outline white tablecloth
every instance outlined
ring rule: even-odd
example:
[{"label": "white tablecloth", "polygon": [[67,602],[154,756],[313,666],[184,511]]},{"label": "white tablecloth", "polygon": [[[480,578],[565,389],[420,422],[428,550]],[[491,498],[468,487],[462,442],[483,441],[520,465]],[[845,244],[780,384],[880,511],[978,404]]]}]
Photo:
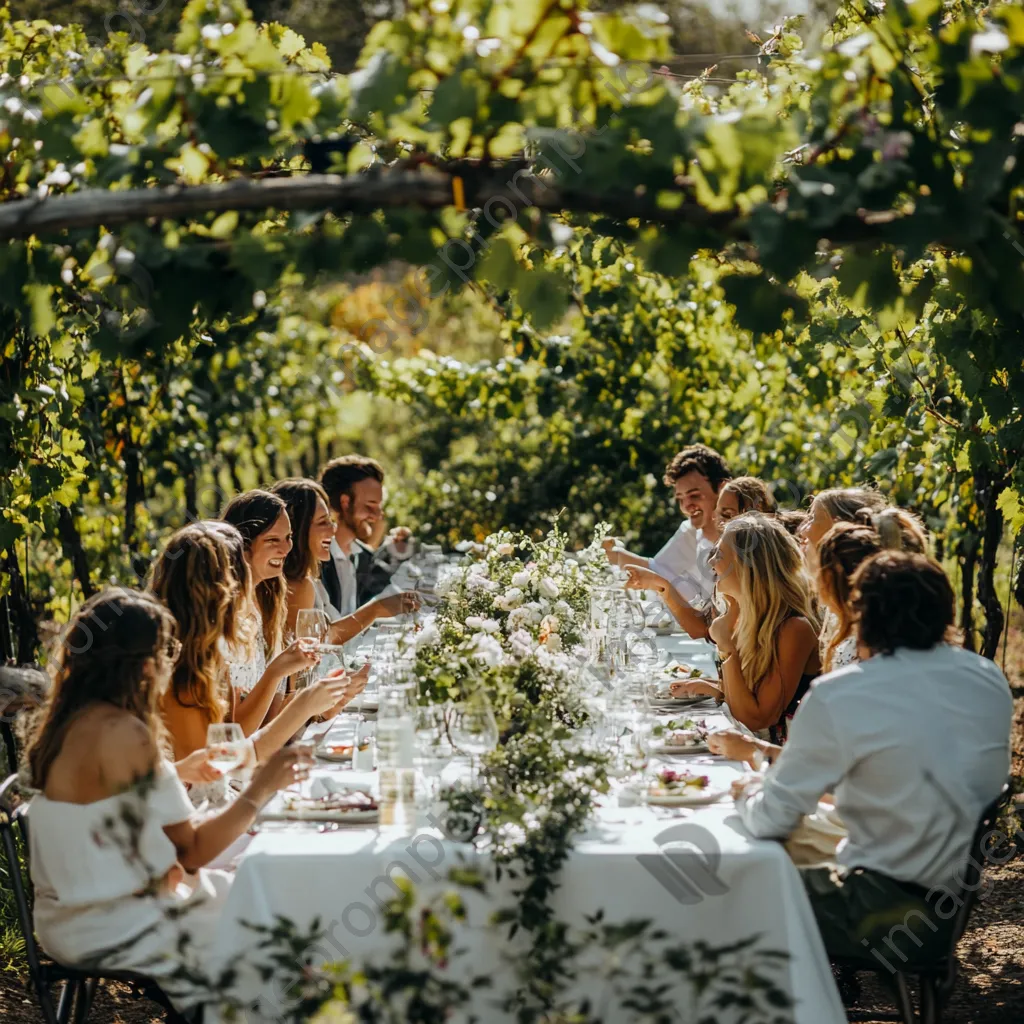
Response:
[{"label": "white tablecloth", "polygon": [[[845,1017],[811,910],[795,868],[780,845],[748,838],[728,800],[676,816],[650,808],[621,807],[614,796],[606,797],[589,832],[579,838],[561,875],[553,905],[560,920],[582,926],[584,916],[603,908],[608,923],[647,917],[679,941],[723,945],[759,934],[761,948],[788,952],[790,959],[777,978],[795,1001],[795,1024],[843,1024]],[[255,936],[244,922],[271,926],[279,915],[306,929],[318,918],[328,933],[317,952],[329,960],[383,957],[391,947],[382,925],[380,907],[396,894],[388,876],[404,873],[422,894],[450,888],[445,873],[462,858],[477,856],[469,847],[446,840],[437,828],[425,828],[412,837],[386,839],[376,828],[319,832],[307,826],[295,830],[269,829],[256,836],[243,853],[221,926],[218,949],[236,951],[251,963]],[[461,970],[491,974],[498,994],[512,983],[501,956],[509,947],[505,929],[487,926],[488,912],[512,902],[508,880],[491,888],[487,898],[469,900],[470,927],[460,934],[460,942],[471,950]],[[245,973],[245,993],[260,1009],[248,1015],[250,1021],[278,1020],[283,994]],[[677,657],[706,668],[710,663],[709,647],[681,638],[659,640]],[[689,759],[716,784],[727,787],[741,766],[705,756]],[[485,991],[473,1007],[486,1022],[505,1018],[487,1001],[495,997]],[[691,853],[682,860],[667,857],[663,847],[669,841],[692,843]],[[712,728],[729,724],[724,712],[699,710]],[[594,997],[601,978],[582,980],[581,985]],[[369,780],[369,776],[345,771],[345,781]],[[630,1020],[631,1014],[612,1014],[606,1020]]]}]

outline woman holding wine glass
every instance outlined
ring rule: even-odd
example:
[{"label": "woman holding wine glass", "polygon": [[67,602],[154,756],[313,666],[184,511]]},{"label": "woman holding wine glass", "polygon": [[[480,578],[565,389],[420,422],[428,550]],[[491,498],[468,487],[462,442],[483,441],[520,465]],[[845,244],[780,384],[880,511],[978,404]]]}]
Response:
[{"label": "woman holding wine glass", "polygon": [[[242,537],[232,525],[216,521],[194,523],[172,535],[156,564],[150,589],[168,607],[176,622],[182,648],[160,707],[176,760],[207,746],[208,729],[212,724],[237,723],[238,697],[230,682],[224,649],[238,643],[236,610],[246,582],[238,576],[246,571]],[[335,714],[365,686],[365,676],[349,678],[344,672],[324,678],[295,696],[273,720],[244,740],[244,729],[240,729],[246,755],[245,764],[261,763],[291,739],[315,715]],[[221,802],[227,795],[226,779],[193,787],[190,794],[195,802]]]},{"label": "woman holding wine glass", "polygon": [[179,1011],[214,997],[191,978],[218,978],[223,952],[214,943],[233,874],[206,868],[252,826],[261,807],[276,791],[305,777],[311,761],[301,751],[281,750],[263,764],[233,804],[197,823],[183,785],[164,753],[160,708],[181,650],[172,614],[151,594],[111,587],[89,600],[71,620],[57,657],[52,690],[28,754],[32,785],[39,791],[31,802],[31,873],[35,889],[33,919],[42,947],[62,964],[104,970],[135,970],[157,978]]},{"label": "woman holding wine glass", "polygon": [[271,492],[284,501],[291,524],[293,545],[285,560],[284,572],[287,588],[286,630],[295,632],[299,611],[313,609],[324,613],[329,623],[326,640],[331,644],[342,645],[366,629],[379,619],[419,610],[420,597],[411,591],[377,598],[363,605],[350,615],[342,617],[332,606],[320,577],[320,563],[331,560],[331,542],[335,534],[335,526],[326,492],[317,482],[306,479],[287,479],[274,485]]},{"label": "woman holding wine glass", "polygon": [[291,527],[284,502],[277,496],[262,490],[253,490],[235,497],[222,511],[221,520],[234,526],[242,536],[249,585],[244,587],[237,618],[244,631],[236,644],[227,644],[225,653],[232,685],[238,700],[236,720],[247,736],[278,713],[288,692],[287,679],[312,668],[318,660],[314,644],[301,642],[302,635],[282,652],[281,648],[287,599],[283,573],[285,560],[292,546]]}]

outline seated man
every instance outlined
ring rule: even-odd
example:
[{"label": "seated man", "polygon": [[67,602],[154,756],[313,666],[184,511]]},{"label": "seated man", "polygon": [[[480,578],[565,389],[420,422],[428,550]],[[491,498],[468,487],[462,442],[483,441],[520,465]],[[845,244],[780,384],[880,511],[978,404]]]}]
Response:
[{"label": "seated man", "polygon": [[328,461],[321,473],[320,482],[329,499],[331,511],[336,518],[336,532],[331,544],[331,560],[321,563],[321,578],[332,606],[343,618],[383,592],[400,564],[413,553],[410,530],[396,527],[376,551],[368,543],[379,536],[383,519],[382,508],[384,470],[377,461],[360,455],[348,455]]},{"label": "seated man", "polygon": [[692,637],[706,637],[711,616],[710,603],[714,593],[715,578],[709,564],[712,550],[720,534],[714,511],[720,489],[732,476],[720,453],[702,444],[695,444],[682,449],[666,467],[664,482],[673,488],[680,510],[687,517],[677,531],[655,557],[649,559],[625,550],[609,539],[604,542],[610,562],[627,568],[631,576],[627,586],[659,591],[673,614]]},{"label": "seated man", "polygon": [[939,564],[923,555],[883,551],[863,564],[853,578],[852,608],[857,622],[861,662],[834,671],[815,681],[792,722],[789,741],[759,787],[737,797],[737,808],[746,827],[755,837],[784,839],[829,791],[834,793],[835,806],[849,833],[836,852],[839,863],[801,870],[828,954],[901,970],[905,965],[930,962],[948,952],[962,875],[981,813],[998,795],[1009,774],[1012,702],[1007,680],[994,663],[949,643],[956,605],[951,585]]}]

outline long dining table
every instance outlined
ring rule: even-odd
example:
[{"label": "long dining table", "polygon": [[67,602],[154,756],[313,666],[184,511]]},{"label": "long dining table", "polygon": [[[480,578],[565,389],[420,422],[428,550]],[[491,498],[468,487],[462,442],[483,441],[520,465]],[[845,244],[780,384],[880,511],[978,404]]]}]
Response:
[{"label": "long dining table", "polygon": [[[756,936],[756,949],[783,952],[774,980],[791,997],[793,1024],[842,1024],[846,1019],[825,951],[798,873],[782,845],[749,837],[728,798],[684,812],[629,803],[613,791],[603,798],[585,832],[578,837],[560,874],[552,905],[559,920],[580,928],[598,910],[609,924],[643,919],[664,930],[673,942],[725,947]],[[375,825],[326,828],[306,823],[267,822],[237,856],[235,880],[220,922],[217,948],[238,962],[240,992],[251,1007],[244,1016],[252,1024],[281,1020],[289,996],[253,969],[259,959],[257,926],[271,927],[282,917],[301,930],[318,923],[322,933],[314,955],[326,961],[347,960],[356,965],[389,959],[397,939],[385,930],[382,908],[397,892],[393,879],[401,874],[413,883],[421,900],[450,888],[448,870],[461,864],[487,868],[488,851],[449,838],[434,815],[422,811],[415,827],[401,836]],[[525,947],[526,935],[509,940],[507,927],[489,924],[490,913],[513,900],[516,882],[506,877],[467,897],[467,923],[457,931],[457,943],[464,951],[452,968],[462,980],[486,975],[491,985],[475,990],[470,1012],[484,1022],[515,1019],[498,1002],[516,982],[510,954]],[[599,962],[582,967],[574,983],[579,992],[604,1002],[607,1023],[637,1020],[637,1013],[621,1008]],[[705,754],[677,757],[657,767],[698,768],[715,787],[727,790],[747,767]],[[661,649],[713,674],[712,646],[678,633],[657,638]],[[712,731],[732,725],[726,706],[694,709]],[[376,773],[343,769],[344,781],[374,787]],[[686,1007],[692,994],[679,980],[679,1021],[695,1020]],[[341,715],[332,729],[351,737],[352,723]],[[715,1017],[723,1024],[739,1018],[739,1011],[723,1008]],[[339,773],[334,765],[314,769],[314,776]]]}]

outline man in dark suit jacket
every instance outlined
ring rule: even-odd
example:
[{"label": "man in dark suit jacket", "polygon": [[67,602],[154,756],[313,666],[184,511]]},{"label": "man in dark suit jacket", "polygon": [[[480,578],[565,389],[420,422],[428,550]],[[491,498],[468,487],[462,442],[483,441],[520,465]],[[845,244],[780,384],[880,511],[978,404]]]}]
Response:
[{"label": "man in dark suit jacket", "polygon": [[378,461],[359,455],[348,455],[330,461],[321,472],[320,482],[327,494],[337,522],[331,560],[321,563],[321,578],[333,606],[344,616],[377,596],[388,586],[395,571],[412,552],[411,535],[407,528],[395,528],[376,552],[367,544],[382,518],[383,484],[384,472]]}]

